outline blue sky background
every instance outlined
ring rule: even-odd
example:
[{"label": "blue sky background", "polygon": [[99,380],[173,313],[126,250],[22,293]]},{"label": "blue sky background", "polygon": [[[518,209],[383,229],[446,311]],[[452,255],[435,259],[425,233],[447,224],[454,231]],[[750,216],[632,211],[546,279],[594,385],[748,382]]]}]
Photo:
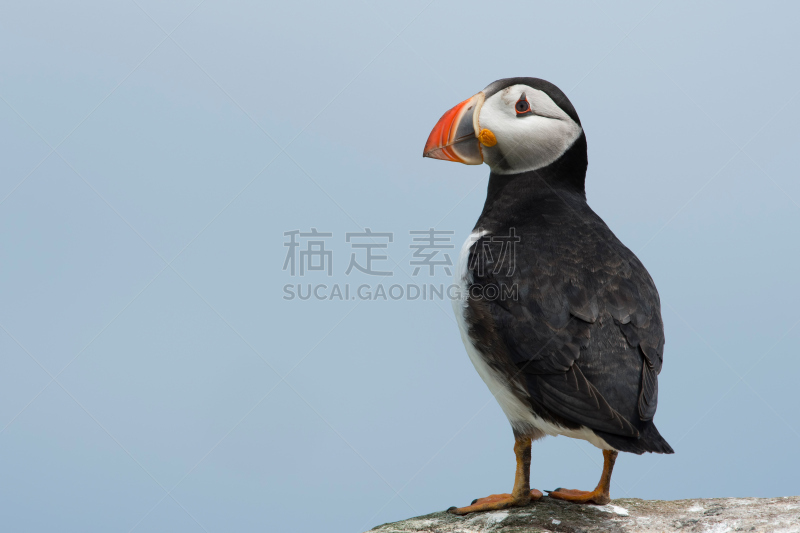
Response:
[{"label": "blue sky background", "polygon": [[[580,114],[589,144],[588,202],[647,266],[661,292],[667,340],[657,424],[677,454],[620,457],[611,496],[666,499],[797,494],[800,412],[797,408],[800,193],[797,166],[800,108],[796,23],[800,9],[783,2],[551,2],[494,4],[440,0],[330,3],[119,0],[86,2],[4,2],[0,7],[0,506],[3,531],[304,531],[359,532],[384,522],[443,509],[512,488],[514,462],[509,424],[465,356],[448,301],[285,301],[286,283],[449,283],[447,274],[411,276],[409,230],[452,229],[457,248],[470,232],[483,203],[489,169],[421,159],[427,134],[444,111],[501,77],[545,77],[565,90]],[[559,437],[534,444],[532,485],[542,489],[594,487],[600,473],[601,453],[588,444]],[[301,279],[283,271],[285,230],[332,231],[333,276],[311,273]],[[351,251],[344,234],[366,228],[395,234],[383,266],[395,272],[389,280],[345,272]]]}]

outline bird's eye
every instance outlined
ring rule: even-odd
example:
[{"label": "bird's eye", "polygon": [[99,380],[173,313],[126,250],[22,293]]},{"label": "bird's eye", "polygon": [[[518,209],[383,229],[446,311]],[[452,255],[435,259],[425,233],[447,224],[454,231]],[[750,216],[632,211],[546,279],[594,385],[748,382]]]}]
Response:
[{"label": "bird's eye", "polygon": [[515,105],[516,115],[522,115],[527,114],[531,112],[529,104],[524,93],[523,92],[519,99]]}]

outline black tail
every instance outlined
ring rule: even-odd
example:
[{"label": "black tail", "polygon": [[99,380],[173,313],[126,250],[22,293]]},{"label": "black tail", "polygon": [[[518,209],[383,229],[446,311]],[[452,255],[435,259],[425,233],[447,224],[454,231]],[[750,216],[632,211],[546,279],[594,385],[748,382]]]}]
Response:
[{"label": "black tail", "polygon": [[660,434],[653,423],[649,422],[642,431],[639,438],[624,437],[600,431],[593,432],[600,437],[617,450],[631,453],[640,454],[647,452],[667,454],[673,454],[674,450]]}]

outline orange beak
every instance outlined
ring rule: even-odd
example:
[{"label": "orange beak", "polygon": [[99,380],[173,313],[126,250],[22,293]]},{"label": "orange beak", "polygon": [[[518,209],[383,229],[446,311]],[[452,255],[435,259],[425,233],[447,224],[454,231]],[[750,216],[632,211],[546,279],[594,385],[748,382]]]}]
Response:
[{"label": "orange beak", "polygon": [[479,126],[478,121],[480,110],[484,100],[484,93],[480,92],[471,98],[460,103],[445,113],[434,127],[428,138],[423,153],[423,157],[459,162],[470,165],[478,165],[483,163],[483,157],[481,145],[478,139]]}]

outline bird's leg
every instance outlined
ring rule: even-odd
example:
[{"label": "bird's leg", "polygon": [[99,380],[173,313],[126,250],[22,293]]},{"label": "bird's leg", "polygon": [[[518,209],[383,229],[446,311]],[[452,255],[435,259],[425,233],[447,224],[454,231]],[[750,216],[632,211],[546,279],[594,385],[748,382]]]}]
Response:
[{"label": "bird's leg", "polygon": [[516,470],[514,486],[511,494],[498,494],[474,500],[470,506],[460,508],[452,507],[447,511],[459,515],[482,511],[497,510],[515,506],[523,506],[542,497],[542,493],[536,489],[530,490],[531,439],[527,437],[516,437],[514,448],[516,459]]},{"label": "bird's leg", "polygon": [[612,472],[618,453],[617,451],[603,450],[604,466],[600,481],[593,492],[559,488],[549,493],[550,497],[578,503],[594,503],[600,505],[604,505],[610,502],[610,481]]}]

